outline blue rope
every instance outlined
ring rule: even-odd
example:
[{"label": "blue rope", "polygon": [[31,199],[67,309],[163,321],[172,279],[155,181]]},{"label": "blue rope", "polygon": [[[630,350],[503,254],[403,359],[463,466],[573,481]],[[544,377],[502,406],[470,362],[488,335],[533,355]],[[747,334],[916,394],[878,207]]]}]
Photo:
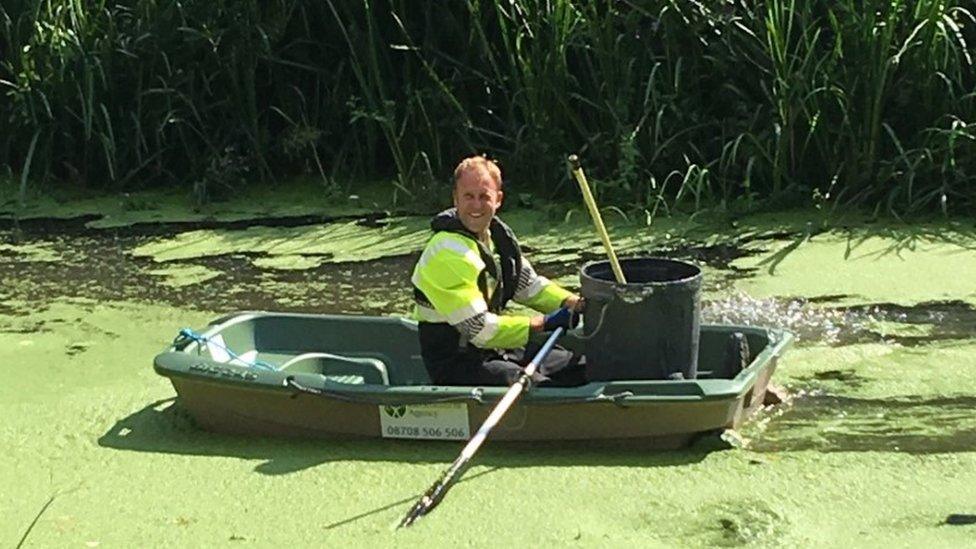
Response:
[{"label": "blue rope", "polygon": [[230,357],[251,368],[273,371],[278,371],[278,368],[272,364],[265,361],[257,360],[252,362],[245,360],[226,346],[198,333],[188,328],[181,328],[178,335],[174,340],[174,345],[190,339],[202,345],[212,345],[220,348],[227,352]]}]

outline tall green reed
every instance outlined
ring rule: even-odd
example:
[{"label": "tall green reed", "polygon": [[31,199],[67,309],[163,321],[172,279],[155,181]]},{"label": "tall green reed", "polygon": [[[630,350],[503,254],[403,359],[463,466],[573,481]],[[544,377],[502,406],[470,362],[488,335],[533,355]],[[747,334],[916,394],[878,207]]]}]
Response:
[{"label": "tall green reed", "polygon": [[948,0],[857,0],[675,1],[478,0],[432,5],[396,0],[354,3],[299,0],[163,3],[156,0],[10,0],[0,7],[1,161],[20,175],[22,195],[33,180],[54,179],[114,189],[173,184],[208,198],[232,190],[243,178],[267,183],[311,173],[330,188],[338,179],[391,178],[391,191],[418,201],[437,196],[458,158],[481,151],[499,159],[514,189],[550,196],[575,196],[563,160],[570,151],[582,154],[602,201],[653,215],[676,208],[749,208],[768,203],[862,204],[893,212],[959,210],[976,203],[972,51],[976,21],[964,3]]}]

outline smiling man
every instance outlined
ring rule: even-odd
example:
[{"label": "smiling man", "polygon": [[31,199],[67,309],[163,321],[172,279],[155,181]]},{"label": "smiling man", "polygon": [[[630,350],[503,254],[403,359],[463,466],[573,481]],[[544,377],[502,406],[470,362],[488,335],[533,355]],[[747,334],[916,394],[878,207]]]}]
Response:
[{"label": "smiling man", "polygon": [[[503,200],[501,172],[495,163],[479,156],[465,158],[454,171],[453,207],[435,216],[430,223],[434,233],[419,259],[412,276],[422,356],[433,384],[445,385],[500,385],[514,383],[534,353],[534,348],[526,349],[530,333],[575,327],[584,302],[581,298],[537,274],[524,256],[511,229],[495,215]],[[558,386],[578,385],[585,382],[581,357],[557,346],[540,366],[535,381]],[[546,314],[531,317],[502,314],[510,299]]]}]

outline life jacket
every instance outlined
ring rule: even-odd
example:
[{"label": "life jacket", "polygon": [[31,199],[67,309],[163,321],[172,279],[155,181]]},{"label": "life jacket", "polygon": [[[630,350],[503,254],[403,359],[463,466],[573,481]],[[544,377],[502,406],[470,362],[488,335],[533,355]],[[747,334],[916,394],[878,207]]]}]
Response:
[{"label": "life jacket", "polygon": [[[516,293],[519,273],[522,269],[522,252],[512,229],[497,217],[493,218],[489,227],[491,240],[498,257],[471,232],[466,229],[458,216],[455,207],[444,211],[432,218],[430,226],[435,233],[444,231],[456,234],[475,243],[485,267],[478,274],[477,285],[491,313],[499,314]],[[437,371],[442,368],[456,368],[465,363],[481,363],[492,351],[478,348],[463,338],[460,331],[446,322],[433,322],[419,321],[418,326],[421,345],[421,353],[429,370]],[[418,304],[425,307],[434,308],[420,289],[413,286],[414,296]],[[489,286],[494,280],[494,287]]]}]

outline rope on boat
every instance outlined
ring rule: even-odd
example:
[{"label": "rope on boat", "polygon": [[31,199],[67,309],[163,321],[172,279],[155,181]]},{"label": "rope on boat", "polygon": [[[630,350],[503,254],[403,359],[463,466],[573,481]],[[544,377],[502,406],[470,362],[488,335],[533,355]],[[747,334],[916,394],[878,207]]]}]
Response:
[{"label": "rope on boat", "polygon": [[349,402],[393,406],[438,403],[473,400],[480,404],[484,404],[483,389],[479,387],[473,388],[468,394],[426,398],[421,401],[401,402],[403,403],[390,402],[390,398],[378,398],[370,396],[358,395],[343,391],[336,391],[311,387],[297,382],[293,376],[287,376],[284,381],[284,385],[298,391],[313,395],[326,397]]},{"label": "rope on boat", "polygon": [[626,400],[627,398],[635,396],[633,392],[629,391],[622,391],[622,392],[610,395],[601,393],[593,396],[582,397],[576,398],[572,397],[556,399],[552,399],[533,401],[533,404],[540,405],[552,405],[571,404],[607,402],[615,405],[619,407],[627,407]]},{"label": "rope on boat", "polygon": [[279,368],[268,362],[260,360],[249,361],[244,359],[225,345],[221,343],[196,332],[189,328],[181,328],[173,343],[173,347],[178,347],[189,341],[197,342],[198,344],[217,347],[227,352],[231,359],[244,366],[256,369],[271,371],[279,371]]},{"label": "rope on boat", "polygon": [[[397,406],[402,405],[418,405],[472,400],[480,404],[486,404],[483,393],[483,388],[475,387],[468,394],[446,396],[406,402],[390,402],[390,398],[379,398],[372,396],[358,395],[343,391],[316,388],[295,381],[294,376],[287,376],[283,383],[287,387],[303,393],[354,403]],[[543,399],[533,401],[533,405],[555,405],[589,403],[608,402],[620,407],[626,407],[625,400],[629,397],[633,397],[634,393],[629,390],[611,395],[602,394],[577,398]]]}]

